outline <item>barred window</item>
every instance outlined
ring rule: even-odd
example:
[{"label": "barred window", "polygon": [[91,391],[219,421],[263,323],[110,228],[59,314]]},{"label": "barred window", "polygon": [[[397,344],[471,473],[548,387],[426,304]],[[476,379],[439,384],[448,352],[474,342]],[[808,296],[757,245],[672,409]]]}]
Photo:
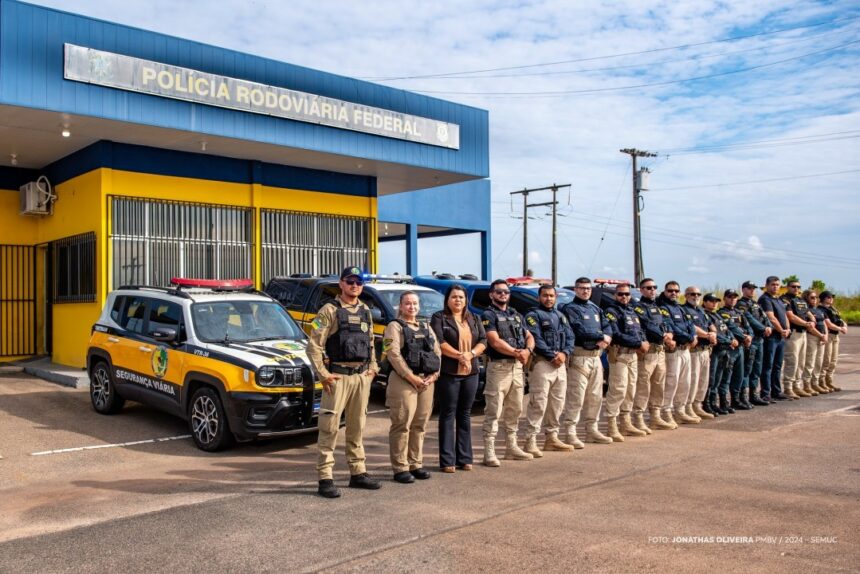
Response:
[{"label": "barred window", "polygon": [[53,298],[54,303],[71,303],[94,302],[96,298],[96,236],[94,232],[90,232],[65,238],[52,242]]}]

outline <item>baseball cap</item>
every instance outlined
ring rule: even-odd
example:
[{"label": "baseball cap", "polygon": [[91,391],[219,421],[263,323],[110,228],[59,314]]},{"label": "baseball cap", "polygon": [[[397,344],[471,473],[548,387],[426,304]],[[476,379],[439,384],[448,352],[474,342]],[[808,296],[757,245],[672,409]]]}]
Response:
[{"label": "baseball cap", "polygon": [[739,296],[738,292],[732,289],[728,289],[724,291],[723,298],[737,297]]},{"label": "baseball cap", "polygon": [[721,300],[716,294],[712,293],[708,293],[703,296],[703,301],[708,302],[716,301],[717,302],[721,301]]},{"label": "baseball cap", "polygon": [[824,290],[826,291],[821,292],[819,297],[822,299],[830,298],[834,298],[834,294],[828,290]]},{"label": "baseball cap", "polygon": [[361,278],[362,276],[362,272],[360,268],[353,266],[347,267],[343,269],[340,275],[341,280],[345,279],[351,276],[355,276]]},{"label": "baseball cap", "polygon": [[746,281],[742,284],[742,288],[747,289],[745,288],[749,288],[756,289],[760,287],[751,281]]}]

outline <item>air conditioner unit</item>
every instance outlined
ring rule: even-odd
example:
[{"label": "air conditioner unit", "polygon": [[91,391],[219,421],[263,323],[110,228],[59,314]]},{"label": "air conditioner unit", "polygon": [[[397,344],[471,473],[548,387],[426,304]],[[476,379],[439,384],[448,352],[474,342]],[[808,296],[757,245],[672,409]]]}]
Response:
[{"label": "air conditioner unit", "polygon": [[22,215],[34,215],[38,216],[47,215],[52,215],[53,211],[53,204],[57,198],[53,193],[51,186],[48,180],[45,176],[41,176],[34,182],[29,182],[19,188],[20,200],[20,208],[19,213]]}]

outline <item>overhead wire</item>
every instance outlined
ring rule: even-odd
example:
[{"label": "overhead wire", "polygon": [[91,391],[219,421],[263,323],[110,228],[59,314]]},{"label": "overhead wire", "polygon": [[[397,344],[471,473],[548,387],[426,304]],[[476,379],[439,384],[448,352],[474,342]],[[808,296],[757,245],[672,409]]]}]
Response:
[{"label": "overhead wire", "polygon": [[858,19],[860,15],[853,15],[822,22],[788,27],[770,31],[760,32],[713,40],[628,52],[597,56],[521,65],[498,67],[464,71],[405,76],[375,77],[365,77],[361,79],[376,81],[388,81],[408,79],[420,79],[510,70],[524,69],[590,61],[640,55],[675,50],[685,49],[707,45],[729,42],[770,35],[791,31],[837,24]]}]

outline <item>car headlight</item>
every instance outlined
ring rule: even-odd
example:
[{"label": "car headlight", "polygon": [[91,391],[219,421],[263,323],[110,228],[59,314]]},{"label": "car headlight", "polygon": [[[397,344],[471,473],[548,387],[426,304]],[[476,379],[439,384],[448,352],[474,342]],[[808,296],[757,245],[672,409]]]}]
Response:
[{"label": "car headlight", "polygon": [[268,366],[264,366],[258,370],[257,375],[257,382],[262,386],[271,386],[275,382],[276,374],[276,368]]},{"label": "car headlight", "polygon": [[257,372],[256,380],[258,385],[269,387],[292,386],[303,386],[302,367],[279,367],[265,366],[260,368]]}]

